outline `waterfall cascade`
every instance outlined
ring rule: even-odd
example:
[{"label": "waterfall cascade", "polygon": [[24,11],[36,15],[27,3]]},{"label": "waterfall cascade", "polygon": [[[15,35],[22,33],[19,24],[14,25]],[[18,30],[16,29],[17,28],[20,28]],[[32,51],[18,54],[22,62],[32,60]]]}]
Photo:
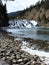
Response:
[{"label": "waterfall cascade", "polygon": [[33,20],[12,20],[14,21],[9,21],[9,25],[10,23],[9,27],[13,27],[20,28],[31,28],[36,26],[37,24],[37,22]]}]

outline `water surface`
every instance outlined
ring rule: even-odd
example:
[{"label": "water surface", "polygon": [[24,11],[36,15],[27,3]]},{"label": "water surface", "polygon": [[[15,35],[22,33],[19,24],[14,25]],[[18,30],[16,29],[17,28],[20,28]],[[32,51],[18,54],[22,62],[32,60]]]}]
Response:
[{"label": "water surface", "polygon": [[45,28],[41,29],[42,28],[38,28],[32,27],[34,28],[27,28],[19,29],[15,28],[7,29],[7,31],[12,33],[12,34],[16,39],[16,37],[19,38],[23,38],[21,39],[26,38],[36,39],[45,40],[49,41],[49,29]]}]

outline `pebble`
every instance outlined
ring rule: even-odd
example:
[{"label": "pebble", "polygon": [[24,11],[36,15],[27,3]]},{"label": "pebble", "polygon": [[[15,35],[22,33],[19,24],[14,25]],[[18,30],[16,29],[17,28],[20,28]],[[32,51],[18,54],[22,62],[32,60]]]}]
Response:
[{"label": "pebble", "polygon": [[19,58],[18,62],[22,62],[24,60],[20,59]]},{"label": "pebble", "polygon": [[26,57],[24,60],[23,58],[23,62],[25,65],[28,61],[28,59]]},{"label": "pebble", "polygon": [[31,62],[30,61],[25,64],[27,65],[31,65]]},{"label": "pebble", "polygon": [[[3,42],[1,42],[1,49],[0,54],[0,58],[10,64],[3,63],[5,64],[2,65],[44,65],[44,63],[41,63],[40,58],[37,56],[36,55],[31,57],[31,55],[26,52],[22,51],[21,51],[20,47],[21,49],[21,43],[17,41],[12,40],[11,38],[11,41],[8,37],[8,35],[6,36],[5,34],[5,37],[2,33],[2,36],[0,36],[1,41],[5,41]],[[0,64],[1,65],[1,62]]]},{"label": "pebble", "polygon": [[15,65],[20,65],[18,64],[12,64]]},{"label": "pebble", "polygon": [[13,58],[12,63],[16,63],[16,60],[14,59]]},{"label": "pebble", "polygon": [[24,65],[23,61],[22,63],[21,61],[20,65]]},{"label": "pebble", "polygon": [[39,62],[35,62],[34,65],[45,65],[43,63]]},{"label": "pebble", "polygon": [[8,57],[7,55],[7,59],[10,59],[9,55]]},{"label": "pebble", "polygon": [[7,58],[3,57],[2,60],[5,60]]},{"label": "pebble", "polygon": [[8,64],[4,61],[0,59],[0,65],[10,65]]}]

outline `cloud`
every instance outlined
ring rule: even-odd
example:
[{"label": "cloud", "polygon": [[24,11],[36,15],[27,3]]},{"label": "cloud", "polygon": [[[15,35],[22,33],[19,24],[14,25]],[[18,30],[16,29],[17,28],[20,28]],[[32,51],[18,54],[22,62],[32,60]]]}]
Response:
[{"label": "cloud", "polygon": [[[8,13],[11,12],[12,12],[25,9],[25,8],[30,6],[30,5],[34,4],[39,0],[16,0],[14,1],[8,1],[7,4],[7,9]],[[3,3],[5,3],[4,1]]]}]

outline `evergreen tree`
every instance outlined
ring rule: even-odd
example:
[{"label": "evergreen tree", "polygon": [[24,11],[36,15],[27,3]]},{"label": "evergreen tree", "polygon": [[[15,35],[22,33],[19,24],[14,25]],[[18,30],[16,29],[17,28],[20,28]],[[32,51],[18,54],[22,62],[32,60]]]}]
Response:
[{"label": "evergreen tree", "polygon": [[9,25],[8,20],[7,12],[6,9],[6,5],[3,6],[3,5],[0,0],[0,27],[8,26]]}]

